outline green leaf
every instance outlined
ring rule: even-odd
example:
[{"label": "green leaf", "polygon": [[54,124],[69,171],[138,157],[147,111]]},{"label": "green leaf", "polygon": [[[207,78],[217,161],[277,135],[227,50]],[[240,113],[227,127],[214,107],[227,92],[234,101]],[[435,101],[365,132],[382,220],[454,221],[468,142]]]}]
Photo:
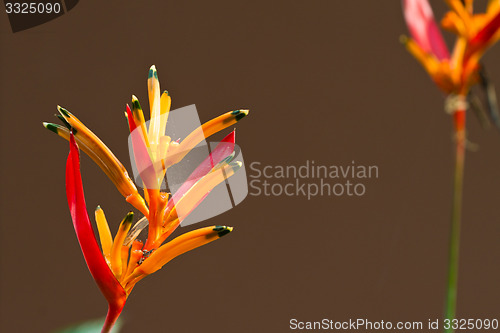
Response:
[{"label": "green leaf", "polygon": [[[105,318],[98,319],[84,322],[59,330],[58,330],[53,333],[100,333],[103,326]],[[115,325],[111,331],[111,333],[118,333],[122,325],[121,321],[119,318]]]}]

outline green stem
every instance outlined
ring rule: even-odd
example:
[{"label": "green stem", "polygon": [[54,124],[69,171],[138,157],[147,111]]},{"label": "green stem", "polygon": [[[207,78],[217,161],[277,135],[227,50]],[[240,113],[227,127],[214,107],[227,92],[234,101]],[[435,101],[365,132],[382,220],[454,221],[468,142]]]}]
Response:
[{"label": "green stem", "polygon": [[[444,330],[447,333],[454,333],[451,320],[455,319],[456,313],[458,278],[459,253],[461,218],[462,197],[466,139],[465,141],[465,130],[462,126],[458,126],[456,133],[456,155],[454,179],[453,192],[451,223],[449,247],[448,278],[445,314],[445,319],[450,319],[450,328]],[[461,110],[455,112],[466,112]]]}]

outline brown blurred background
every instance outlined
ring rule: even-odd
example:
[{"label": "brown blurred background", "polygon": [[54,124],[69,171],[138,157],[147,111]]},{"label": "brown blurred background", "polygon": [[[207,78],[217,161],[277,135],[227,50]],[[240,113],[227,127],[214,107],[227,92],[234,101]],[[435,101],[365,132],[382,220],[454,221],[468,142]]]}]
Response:
[{"label": "brown blurred background", "polygon": [[[168,89],[173,98],[173,109],[195,103],[202,122],[230,110],[245,107],[252,111],[237,126],[237,143],[241,146],[247,166],[255,160],[265,165],[301,165],[307,160],[326,165],[362,164],[379,166],[380,179],[367,182],[367,194],[362,197],[281,197],[250,196],[234,210],[179,232],[211,224],[234,225],[235,231],[224,239],[182,256],[136,286],[123,312],[124,332],[289,332],[289,320],[351,319],[424,321],[441,318],[444,302],[453,159],[451,119],[443,110],[444,97],[397,39],[406,32],[399,1],[199,1],[106,2],[87,0],[54,21],[13,34],[5,14],[1,14],[1,122],[2,186],[0,330],[4,332],[48,332],[76,322],[105,316],[106,304],[87,269],[75,237],[65,198],[64,170],[69,144],[40,126],[42,121],[53,121],[57,103],[79,116],[114,152],[128,168],[127,125],[122,112],[133,93],[147,106],[147,72],[151,64],[157,65],[162,89]],[[472,115],[468,123],[469,139],[481,148],[467,155],[459,285],[458,318],[496,318],[500,312],[500,229],[499,208],[500,186],[500,133],[494,129],[483,130]],[[100,203],[114,231],[129,207],[98,167],[85,155],[81,164],[89,213]],[[488,52],[484,60],[490,75],[500,88],[500,45]],[[439,19],[446,9],[441,2],[432,1]]]}]

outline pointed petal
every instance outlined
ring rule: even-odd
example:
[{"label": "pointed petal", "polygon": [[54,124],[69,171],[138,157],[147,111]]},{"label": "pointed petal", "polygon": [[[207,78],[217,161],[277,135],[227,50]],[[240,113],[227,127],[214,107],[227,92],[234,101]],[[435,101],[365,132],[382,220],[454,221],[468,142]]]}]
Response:
[{"label": "pointed petal", "polygon": [[167,167],[177,163],[181,160],[199,143],[206,138],[234,124],[243,118],[248,114],[249,110],[245,110],[236,110],[228,112],[205,123],[192,132],[174,149],[169,150],[169,156],[167,156],[165,163]]},{"label": "pointed petal", "polygon": [[150,107],[150,117],[149,130],[148,135],[152,146],[157,146],[159,143],[159,139],[161,134],[160,131],[161,122],[160,119],[160,88],[158,76],[156,68],[153,64],[149,70],[148,81],[148,92]]},{"label": "pointed petal", "polygon": [[[117,233],[114,239],[113,244],[111,250],[111,268],[113,272],[117,279],[120,279],[123,270],[122,257],[122,248],[127,234],[131,227],[134,213],[130,211],[122,221],[120,225]],[[129,248],[126,246],[127,250]]]},{"label": "pointed petal", "polygon": [[[176,212],[173,212],[174,206],[198,181],[209,173],[216,165],[228,159],[233,157],[232,154],[234,152],[235,140],[235,131],[233,131],[220,142],[210,154],[192,173],[171,198],[165,208],[165,218],[171,217],[169,221],[165,220],[164,223],[165,230],[162,236],[162,241],[168,237],[177,227],[180,223],[179,219]],[[193,203],[191,211],[195,209],[204,199],[210,192],[210,190],[204,192],[201,197],[197,198],[198,202]],[[174,220],[178,220],[174,223],[170,223]],[[230,177],[227,174],[226,177]]]},{"label": "pointed petal", "polygon": [[200,179],[211,171],[214,167],[216,165],[233,153],[235,144],[235,131],[233,131],[223,139],[202,163],[196,168],[182,185],[176,192],[173,197],[173,201],[177,201],[179,199]]},{"label": "pointed petal", "polygon": [[129,282],[131,281],[135,284],[140,279],[160,269],[164,265],[176,257],[184,253],[218,239],[223,236],[231,232],[234,228],[223,226],[211,226],[188,232],[176,238],[160,247],[149,256],[133,273],[130,277]]},{"label": "pointed petal", "polygon": [[135,163],[139,174],[140,175],[145,187],[148,189],[159,189],[159,185],[157,181],[156,172],[155,168],[151,159],[148,149],[146,145],[146,139],[141,129],[137,127],[136,123],[134,122],[131,110],[127,104],[126,111],[128,116],[129,126],[134,156]]},{"label": "pointed petal", "polygon": [[101,242],[101,246],[103,254],[108,264],[110,263],[111,254],[111,250],[113,242],[111,233],[104,212],[99,205],[95,211],[95,217],[99,235]]},{"label": "pointed petal", "polygon": [[424,51],[435,55],[440,60],[449,59],[449,51],[438,27],[435,21],[433,13],[428,1],[426,0],[403,0],[403,8],[405,20],[409,30],[413,38]]},{"label": "pointed petal", "polygon": [[147,147],[151,146],[150,145],[150,142],[147,131],[146,126],[145,120],[142,108],[137,97],[134,95],[132,95],[132,108],[131,110],[134,122],[136,127],[140,128],[141,131],[144,138],[144,142]]},{"label": "pointed petal", "polygon": [[209,173],[197,182],[180,198],[176,201],[172,200],[173,202],[174,208],[167,220],[178,218],[180,222],[188,216],[203,200],[210,192],[215,187],[233,175],[242,166],[241,162],[233,162],[229,164],[223,163],[220,167]]},{"label": "pointed petal", "polygon": [[82,182],[80,171],[80,159],[78,147],[73,135],[71,133],[70,142],[70,152],[67,160],[66,171],[66,188],[68,203],[74,227],[81,249],[90,272],[103,294],[111,305],[121,308],[124,304],[126,299],[126,293],[109,268],[100,250],[94,234],[86,208]]},{"label": "pointed petal", "polygon": [[72,128],[76,129],[75,137],[79,138],[85,145],[87,147],[95,153],[89,157],[97,157],[96,163],[98,164],[113,182],[125,197],[137,191],[126,170],[122,164],[102,141],[80,121],[75,116],[65,109],[59,106],[57,107],[61,115]]},{"label": "pointed petal", "polygon": [[160,133],[161,135],[165,135],[167,121],[171,106],[171,98],[168,92],[166,90],[162,93],[160,101],[160,117],[161,115],[160,122]]},{"label": "pointed petal", "polygon": [[[122,195],[139,210],[144,214],[147,214],[147,207],[139,194],[135,185],[130,178],[126,169],[111,151],[97,136],[72,114],[62,107],[58,106],[61,117],[73,128],[73,132],[76,140],[84,152],[101,168],[114,184]],[[69,141],[69,129],[62,127],[46,127],[65,139]]]},{"label": "pointed petal", "polygon": [[149,223],[146,217],[145,216],[139,220],[131,229],[128,233],[127,236],[124,241],[124,245],[129,246],[139,235],[148,225]]}]

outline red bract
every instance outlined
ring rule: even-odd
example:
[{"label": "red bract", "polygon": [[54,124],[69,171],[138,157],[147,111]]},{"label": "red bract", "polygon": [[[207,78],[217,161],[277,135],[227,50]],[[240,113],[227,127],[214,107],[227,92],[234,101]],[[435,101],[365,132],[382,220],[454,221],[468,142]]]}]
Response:
[{"label": "red bract", "polygon": [[68,203],[74,227],[81,249],[90,272],[109,304],[108,316],[115,316],[115,321],[122,309],[126,301],[126,293],[109,268],[103,257],[95,236],[87,211],[85,201],[80,169],[80,156],[78,146],[72,133],[71,132],[70,143],[70,152],[67,160],[66,169],[66,190]]},{"label": "red bract", "polygon": [[489,47],[492,42],[495,42],[496,35],[498,35],[498,31],[500,26],[500,10],[482,29],[478,31],[476,35],[471,38],[469,42],[470,44],[470,49],[467,55],[468,56],[472,55],[475,52],[483,48]]}]

